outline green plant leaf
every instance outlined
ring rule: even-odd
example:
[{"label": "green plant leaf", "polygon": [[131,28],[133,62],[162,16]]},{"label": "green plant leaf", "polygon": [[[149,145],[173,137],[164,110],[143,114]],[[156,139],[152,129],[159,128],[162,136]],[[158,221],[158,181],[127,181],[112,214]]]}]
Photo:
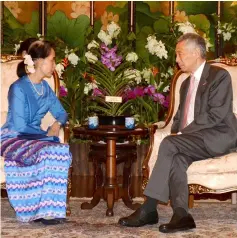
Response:
[{"label": "green plant leaf", "polygon": [[162,18],[158,19],[158,20],[154,22],[154,31],[157,33],[169,33],[169,31],[170,27],[169,29],[170,23],[165,18]]},{"label": "green plant leaf", "polygon": [[4,21],[7,22],[7,23],[11,29],[13,29],[22,28],[23,30],[23,25],[17,21],[17,20],[12,14],[7,7],[4,6]]},{"label": "green plant leaf", "polygon": [[190,22],[195,25],[196,25],[196,27],[206,33],[208,33],[210,28],[210,23],[206,16],[203,14],[199,14],[197,15],[190,15],[189,18]]},{"label": "green plant leaf", "polygon": [[86,15],[81,15],[76,19],[68,19],[64,13],[60,11],[56,11],[54,15],[50,16],[49,15],[47,19],[48,35],[55,36],[56,36],[61,39],[72,48],[76,47],[83,48],[84,43],[85,39],[84,37],[86,34],[88,26],[89,28],[90,22],[89,17],[85,16]]},{"label": "green plant leaf", "polygon": [[32,19],[30,23],[24,25],[25,32],[31,36],[32,36],[36,37],[37,35],[38,32],[39,34],[39,13],[35,11],[33,12],[32,13]]},{"label": "green plant leaf", "polygon": [[185,11],[187,16],[188,15],[204,14],[206,15],[211,14],[215,12],[216,12],[217,6],[217,1],[177,1],[177,5],[176,9],[180,11]]}]

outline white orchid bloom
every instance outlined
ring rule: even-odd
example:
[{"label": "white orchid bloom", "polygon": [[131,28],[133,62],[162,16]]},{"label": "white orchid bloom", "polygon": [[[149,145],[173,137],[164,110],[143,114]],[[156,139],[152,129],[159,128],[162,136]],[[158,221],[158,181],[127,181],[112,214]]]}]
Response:
[{"label": "white orchid bloom", "polygon": [[98,43],[94,40],[93,40],[88,44],[87,48],[90,50],[92,48],[99,48],[99,43]]},{"label": "white orchid bloom", "polygon": [[104,43],[105,43],[106,46],[110,45],[112,42],[112,37],[105,32],[106,31],[100,30],[99,35],[98,33],[98,38]]},{"label": "white orchid bloom", "polygon": [[15,44],[14,47],[15,55],[17,55],[17,51],[19,50],[20,46],[20,44]]},{"label": "white orchid bloom", "polygon": [[177,23],[178,27],[179,25],[178,30],[184,34],[189,33],[194,33],[198,34],[197,33],[195,30],[195,25],[191,23],[188,21],[187,22]]},{"label": "white orchid bloom", "polygon": [[60,63],[56,65],[55,69],[60,79],[61,77],[62,79],[62,75],[64,71],[64,66]]},{"label": "white orchid bloom", "polygon": [[133,79],[135,80],[137,84],[141,83],[142,80],[141,73],[139,70],[135,69],[128,69],[124,71],[124,76],[129,79]]},{"label": "white orchid bloom", "polygon": [[124,76],[129,79],[131,79],[135,78],[134,70],[132,69],[126,69],[124,72]]},{"label": "white orchid bloom", "polygon": [[229,41],[230,40],[232,35],[231,34],[230,32],[224,32],[222,33],[223,35],[223,40],[225,41]]},{"label": "white orchid bloom", "polygon": [[97,56],[92,53],[92,52],[89,51],[85,53],[85,56],[89,62],[94,63],[97,61],[98,61],[98,60]]},{"label": "white orchid bloom", "polygon": [[65,52],[65,57],[68,57],[69,49],[68,51],[67,45],[64,52]]},{"label": "white orchid bloom", "polygon": [[109,34],[111,37],[111,38],[115,38],[116,39],[118,35],[121,31],[121,29],[116,23],[112,21],[111,23],[107,25],[107,30]]},{"label": "white orchid bloom", "polygon": [[164,93],[168,92],[170,87],[168,84],[163,90]]},{"label": "white orchid bloom", "polygon": [[132,62],[136,62],[138,60],[138,56],[135,52],[131,52],[129,53],[128,53],[126,57],[126,61]]},{"label": "white orchid bloom", "polygon": [[68,55],[68,59],[73,66],[76,66],[77,65],[79,60],[80,60],[78,56],[74,53],[71,53]]},{"label": "white orchid bloom", "polygon": [[84,90],[84,94],[88,95],[88,93],[92,90],[99,87],[97,85],[96,83],[86,83],[85,86]]},{"label": "white orchid bloom", "polygon": [[143,76],[143,77],[148,84],[150,83],[150,78],[152,74],[152,73],[151,69],[147,68],[149,69],[145,68],[144,68],[141,73]]},{"label": "white orchid bloom", "polygon": [[154,36],[149,36],[147,39],[147,43],[145,47],[146,48],[147,48],[149,52],[153,55],[155,55],[161,59],[163,58],[167,59],[168,57],[168,53],[165,48],[165,46],[162,41],[157,41],[155,36],[153,35]]}]

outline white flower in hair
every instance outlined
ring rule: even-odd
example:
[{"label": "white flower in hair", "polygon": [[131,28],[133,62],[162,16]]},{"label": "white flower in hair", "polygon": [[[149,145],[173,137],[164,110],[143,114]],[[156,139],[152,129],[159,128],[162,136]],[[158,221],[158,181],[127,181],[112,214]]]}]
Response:
[{"label": "white flower in hair", "polygon": [[31,56],[29,54],[25,54],[23,58],[24,58],[24,63],[26,66],[27,71],[30,73],[35,73],[34,63]]}]

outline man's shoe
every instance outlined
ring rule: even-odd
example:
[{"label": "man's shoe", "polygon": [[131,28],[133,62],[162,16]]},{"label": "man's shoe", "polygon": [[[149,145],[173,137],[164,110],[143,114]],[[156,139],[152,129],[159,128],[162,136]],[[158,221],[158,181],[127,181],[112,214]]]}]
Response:
[{"label": "man's shoe", "polygon": [[192,216],[189,214],[186,216],[180,217],[175,214],[172,217],[170,222],[169,223],[160,225],[159,230],[160,232],[165,233],[171,233],[179,231],[183,231],[191,229],[196,228],[196,225]]},{"label": "man's shoe", "polygon": [[152,225],[153,224],[157,224],[159,219],[157,211],[149,212],[148,212],[142,207],[141,207],[138,209],[128,217],[120,218],[118,222],[120,225],[130,227],[140,227],[148,224]]}]

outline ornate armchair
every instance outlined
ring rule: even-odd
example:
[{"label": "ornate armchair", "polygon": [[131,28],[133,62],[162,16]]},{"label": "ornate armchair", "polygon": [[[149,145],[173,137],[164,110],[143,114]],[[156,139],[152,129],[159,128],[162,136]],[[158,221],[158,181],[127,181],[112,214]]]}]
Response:
[{"label": "ornate armchair", "polygon": [[[215,193],[219,194],[228,192],[232,192],[232,204],[236,204],[237,190],[237,152],[233,152],[224,156],[223,156],[195,162],[187,170],[190,197],[189,198],[189,208],[193,207],[194,194],[209,193]],[[171,86],[171,103],[166,120],[165,122],[158,122],[157,124],[158,128],[155,133],[154,137],[153,146],[150,157],[145,159],[143,165],[143,188],[145,187],[149,178],[148,174],[152,171],[158,155],[158,149],[163,138],[170,134],[170,131],[174,114],[177,110],[179,103],[179,89],[182,83],[188,76],[187,74],[180,71],[178,71],[173,78]],[[218,59],[210,62],[214,65],[225,68],[230,74],[232,78],[233,92],[234,97],[233,102],[234,112],[237,118],[237,59],[228,60],[226,59]]]},{"label": "ornate armchair", "polygon": [[[18,79],[18,77],[16,73],[18,64],[23,59],[19,56],[7,55],[2,55],[1,58],[1,127],[5,123],[7,115],[8,107],[8,102],[7,98],[8,92],[10,86],[14,81]],[[59,95],[59,80],[58,76],[55,71],[51,78],[46,78],[47,81],[58,97]],[[46,130],[55,120],[51,114],[52,113],[47,113],[43,119],[41,125],[42,129]],[[1,189],[5,189],[5,182],[4,163],[4,159],[5,158],[1,157],[0,162],[0,177]],[[67,125],[65,128],[61,130],[59,136],[60,142],[68,143],[69,133],[69,129]],[[70,214],[69,200],[71,192],[71,167],[69,171],[68,182],[67,205],[67,215],[71,215]]]}]

